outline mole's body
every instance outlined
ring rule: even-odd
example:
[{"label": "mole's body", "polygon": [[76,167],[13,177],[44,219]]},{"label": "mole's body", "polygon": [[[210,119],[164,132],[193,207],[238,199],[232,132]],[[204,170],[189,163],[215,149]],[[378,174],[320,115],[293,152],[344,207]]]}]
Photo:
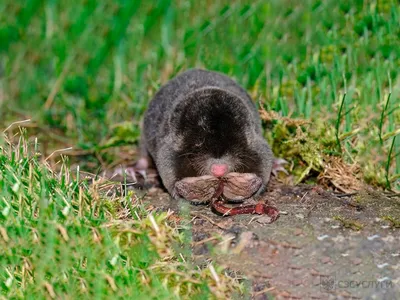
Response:
[{"label": "mole's body", "polygon": [[[144,119],[144,124],[142,136],[142,153],[141,166],[146,168],[149,164],[153,164],[159,172],[163,185],[174,198],[183,197],[194,202],[203,202],[208,201],[213,191],[213,187],[207,188],[207,182],[222,178],[231,178],[231,189],[223,195],[230,200],[241,200],[263,190],[270,177],[273,160],[272,152],[262,135],[261,121],[255,106],[246,91],[235,82],[226,76],[219,73],[195,69],[184,72],[170,81],[159,90],[150,103]],[[199,194],[195,191],[182,190],[182,182],[189,190],[198,186],[200,181],[203,191]],[[245,187],[248,191],[244,193],[235,192],[235,188]]]}]

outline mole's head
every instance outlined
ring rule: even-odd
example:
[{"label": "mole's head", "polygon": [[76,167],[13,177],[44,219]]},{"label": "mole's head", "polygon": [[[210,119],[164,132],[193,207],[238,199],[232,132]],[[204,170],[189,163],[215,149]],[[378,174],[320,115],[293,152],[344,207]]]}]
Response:
[{"label": "mole's head", "polygon": [[176,138],[176,145],[173,157],[173,167],[177,180],[189,177],[196,177],[208,175],[219,178],[233,172],[242,173],[251,173],[261,176],[262,172],[261,159],[260,155],[252,146],[256,131],[253,124],[252,115],[242,99],[233,94],[217,88],[206,88],[192,92],[176,106],[169,122],[170,129]]}]

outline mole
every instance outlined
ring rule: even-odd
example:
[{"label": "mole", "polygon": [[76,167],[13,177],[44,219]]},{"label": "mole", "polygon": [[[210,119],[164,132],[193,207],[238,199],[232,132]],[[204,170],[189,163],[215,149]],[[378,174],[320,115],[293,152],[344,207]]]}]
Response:
[{"label": "mole", "polygon": [[264,191],[269,180],[274,162],[274,157],[270,147],[263,136],[261,121],[256,106],[246,91],[236,82],[224,74],[212,71],[197,69],[190,69],[173,78],[161,87],[150,102],[144,116],[140,147],[140,157],[135,166],[136,170],[143,171],[151,167],[156,169],[166,190],[175,199],[183,198],[196,204],[210,202],[223,182],[221,197],[230,202],[241,202]]}]

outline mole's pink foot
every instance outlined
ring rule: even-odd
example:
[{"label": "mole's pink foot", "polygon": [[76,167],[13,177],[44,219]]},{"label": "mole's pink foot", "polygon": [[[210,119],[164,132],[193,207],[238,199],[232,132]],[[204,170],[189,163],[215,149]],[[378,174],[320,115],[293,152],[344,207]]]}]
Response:
[{"label": "mole's pink foot", "polygon": [[116,168],[112,176],[112,178],[117,177],[121,177],[130,181],[135,183],[138,182],[137,175],[141,175],[144,179],[146,179],[147,175],[145,170],[139,170],[134,167],[130,167],[124,168]]},{"label": "mole's pink foot", "polygon": [[155,170],[149,168],[148,162],[146,158],[140,158],[133,166],[127,167],[120,167],[114,170],[112,177],[120,180],[130,182],[136,184],[143,185],[157,186],[158,183],[156,179],[155,180],[157,174]]},{"label": "mole's pink foot", "polygon": [[279,171],[280,171],[288,175],[288,171],[284,168],[284,164],[285,164],[289,163],[285,160],[280,158],[276,158],[275,160],[274,158],[272,169],[272,174],[276,177]]}]

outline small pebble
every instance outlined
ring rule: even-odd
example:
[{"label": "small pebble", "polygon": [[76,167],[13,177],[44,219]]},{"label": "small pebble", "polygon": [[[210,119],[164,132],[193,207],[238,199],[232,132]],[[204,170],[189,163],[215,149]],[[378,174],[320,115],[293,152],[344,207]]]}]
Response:
[{"label": "small pebble", "polygon": [[380,282],[389,281],[392,279],[388,277],[384,277],[382,278],[378,278],[377,281]]},{"label": "small pebble", "polygon": [[377,235],[370,236],[366,238],[371,241],[375,239],[380,237],[380,236],[376,234]]},{"label": "small pebble", "polygon": [[358,258],[356,258],[351,261],[353,265],[358,265],[362,263],[362,259]]},{"label": "small pebble", "polygon": [[324,265],[325,264],[332,262],[331,258],[327,256],[323,257],[322,256],[321,261]]},{"label": "small pebble", "polygon": [[384,263],[382,264],[378,264],[377,267],[381,269],[387,267],[385,266],[389,266],[389,264],[388,263]]},{"label": "small pebble", "polygon": [[329,235],[325,235],[327,234],[323,235],[316,238],[321,241],[329,237]]},{"label": "small pebble", "polygon": [[267,215],[264,215],[258,218],[257,219],[256,221],[261,224],[268,224],[272,223],[272,219],[271,217]]}]

